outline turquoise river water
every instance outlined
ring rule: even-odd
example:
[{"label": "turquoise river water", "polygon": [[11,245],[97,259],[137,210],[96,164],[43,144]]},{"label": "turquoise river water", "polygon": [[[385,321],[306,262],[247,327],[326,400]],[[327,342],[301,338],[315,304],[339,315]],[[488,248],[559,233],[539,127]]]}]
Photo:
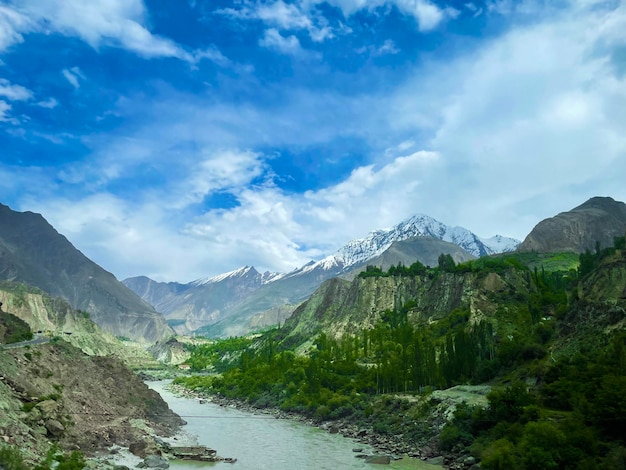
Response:
[{"label": "turquoise river water", "polygon": [[441,467],[430,465],[415,459],[405,458],[387,465],[368,464],[354,456],[353,448],[364,448],[364,453],[373,454],[373,449],[355,441],[290,419],[277,419],[268,415],[250,413],[229,407],[220,406],[209,402],[201,403],[196,399],[180,397],[167,390],[168,381],[148,382],[150,387],[156,390],[168,404],[172,410],[184,418],[187,423],[183,428],[183,432],[195,436],[199,444],[215,449],[220,456],[237,458],[236,463],[219,463],[203,464],[178,461],[170,462],[172,470],[188,470],[199,468],[215,467],[220,470],[341,470],[345,469],[392,470],[441,470]]}]

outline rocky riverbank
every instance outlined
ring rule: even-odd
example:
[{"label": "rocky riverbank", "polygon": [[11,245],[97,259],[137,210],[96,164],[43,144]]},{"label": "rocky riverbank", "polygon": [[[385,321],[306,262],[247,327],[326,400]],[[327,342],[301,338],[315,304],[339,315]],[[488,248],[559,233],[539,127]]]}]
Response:
[{"label": "rocky riverbank", "polygon": [[[209,402],[222,406],[236,408],[240,410],[253,413],[270,415],[278,419],[287,419],[294,420],[323,429],[331,433],[337,433],[372,447],[376,450],[376,455],[387,455],[394,459],[406,456],[443,468],[456,469],[470,469],[475,463],[474,459],[465,452],[461,451],[444,455],[439,451],[436,433],[432,432],[428,435],[424,435],[420,443],[416,444],[415,440],[401,434],[390,435],[376,432],[371,426],[355,423],[345,419],[326,421],[316,419],[274,408],[258,408],[246,402],[189,390],[181,386],[172,384],[168,388],[177,395],[198,400],[200,403]],[[428,425],[440,428],[445,421],[445,414],[441,412],[436,414]],[[435,395],[432,399],[440,403],[446,402],[447,398]],[[445,403],[440,407],[449,413],[450,403]]]}]

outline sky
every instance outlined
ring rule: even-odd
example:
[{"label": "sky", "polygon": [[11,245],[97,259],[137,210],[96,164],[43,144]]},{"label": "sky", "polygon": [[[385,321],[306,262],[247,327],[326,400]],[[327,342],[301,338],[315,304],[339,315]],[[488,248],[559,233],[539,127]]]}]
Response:
[{"label": "sky", "polygon": [[334,252],[348,241],[394,225],[414,214],[426,214],[448,225],[464,227],[485,238],[498,234],[523,239],[540,220],[574,208],[595,195],[626,201],[626,3],[621,1],[571,0],[177,0],[0,0],[0,202],[15,210],[38,212],[85,254],[120,279],[144,274],[156,280],[187,282],[253,264],[259,271],[287,272]]}]

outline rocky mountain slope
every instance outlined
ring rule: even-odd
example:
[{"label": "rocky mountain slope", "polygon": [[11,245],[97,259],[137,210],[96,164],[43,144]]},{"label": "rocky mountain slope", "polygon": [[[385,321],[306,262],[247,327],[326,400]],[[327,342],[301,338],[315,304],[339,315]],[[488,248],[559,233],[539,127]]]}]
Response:
[{"label": "rocky mountain slope", "polygon": [[281,276],[266,272],[262,274],[252,267],[246,266],[234,271],[210,278],[200,279],[187,284],[173,283],[160,283],[143,276],[127,279],[122,282],[146,301],[152,303],[157,310],[163,313],[169,324],[180,334],[188,334],[206,325],[215,323],[224,318],[232,307],[266,284]]},{"label": "rocky mountain slope", "polygon": [[594,197],[574,209],[544,220],[537,224],[518,248],[521,251],[553,252],[562,251],[569,251],[580,253],[588,249],[593,252],[598,241],[601,248],[612,246],[615,237],[622,236],[626,233],[626,205],[609,197]]},{"label": "rocky mountain slope", "polygon": [[337,278],[326,281],[311,297],[297,308],[282,328],[285,339],[290,344],[308,344],[309,340],[322,332],[335,338],[373,327],[380,319],[381,312],[398,310],[407,302],[414,301],[415,305],[408,316],[411,324],[428,323],[442,319],[455,309],[468,309],[474,322],[485,316],[495,316],[502,306],[498,302],[499,295],[514,292],[526,297],[529,293],[528,283],[523,273],[513,270],[485,275],[470,272],[460,273],[441,273],[434,278],[428,275],[401,277],[380,277],[356,278],[350,281]]},{"label": "rocky mountain slope", "polygon": [[109,356],[115,356],[128,365],[134,367],[154,367],[159,365],[146,349],[138,343],[123,341],[103,330],[91,320],[89,314],[73,309],[65,300],[52,297],[36,288],[22,284],[4,281],[0,283],[0,311],[7,312],[26,324],[31,331],[41,332],[41,336],[49,338],[56,336],[73,345],[88,355]]},{"label": "rocky mountain slope", "polygon": [[143,449],[144,454],[157,449],[156,435],[170,436],[183,422],[168,407],[158,394],[150,389],[117,359],[111,357],[87,356],[78,349],[63,341],[24,348],[0,350],[0,441],[20,450],[32,466],[55,444],[64,450],[79,450],[90,456],[113,445]]},{"label": "rocky mountain slope", "polygon": [[[313,261],[287,274],[260,274],[253,268],[246,267],[208,280],[200,280],[188,285],[158,283],[142,278],[126,279],[124,283],[166,315],[178,333],[187,333],[193,331],[210,336],[224,336],[244,334],[256,325],[269,325],[274,317],[280,321],[288,316],[293,307],[313,293],[325,280],[342,275],[352,276],[367,264],[397,262],[411,264],[417,259],[427,264],[435,264],[440,253],[449,253],[459,261],[482,255],[514,250],[519,241],[501,236],[484,239],[461,227],[449,227],[426,215],[416,215],[389,229],[374,231],[364,238],[351,241],[335,253],[319,261]],[[397,245],[389,252],[393,244],[416,237],[421,238],[419,243]]]},{"label": "rocky mountain slope", "polygon": [[65,298],[74,308],[88,312],[93,320],[105,330],[115,335],[124,336],[147,342],[155,342],[172,336],[173,332],[161,314],[118,281],[114,276],[87,258],[49,224],[41,215],[30,212],[17,212],[0,203],[0,279],[21,282],[37,287],[53,296]]}]

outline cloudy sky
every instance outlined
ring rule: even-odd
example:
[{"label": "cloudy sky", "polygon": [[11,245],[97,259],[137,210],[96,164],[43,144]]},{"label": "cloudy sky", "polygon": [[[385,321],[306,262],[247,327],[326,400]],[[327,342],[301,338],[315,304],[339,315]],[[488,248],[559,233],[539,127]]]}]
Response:
[{"label": "cloudy sky", "polygon": [[392,225],[413,214],[425,213],[449,225],[461,225],[484,237],[500,234],[521,239],[542,219],[575,207],[596,194],[626,200],[626,9],[622,1],[461,0],[0,0],[0,201],[15,210],[39,212],[85,254],[120,278],[143,274],[158,280],[188,281],[253,264],[257,269],[285,272],[333,252],[349,240]]}]

